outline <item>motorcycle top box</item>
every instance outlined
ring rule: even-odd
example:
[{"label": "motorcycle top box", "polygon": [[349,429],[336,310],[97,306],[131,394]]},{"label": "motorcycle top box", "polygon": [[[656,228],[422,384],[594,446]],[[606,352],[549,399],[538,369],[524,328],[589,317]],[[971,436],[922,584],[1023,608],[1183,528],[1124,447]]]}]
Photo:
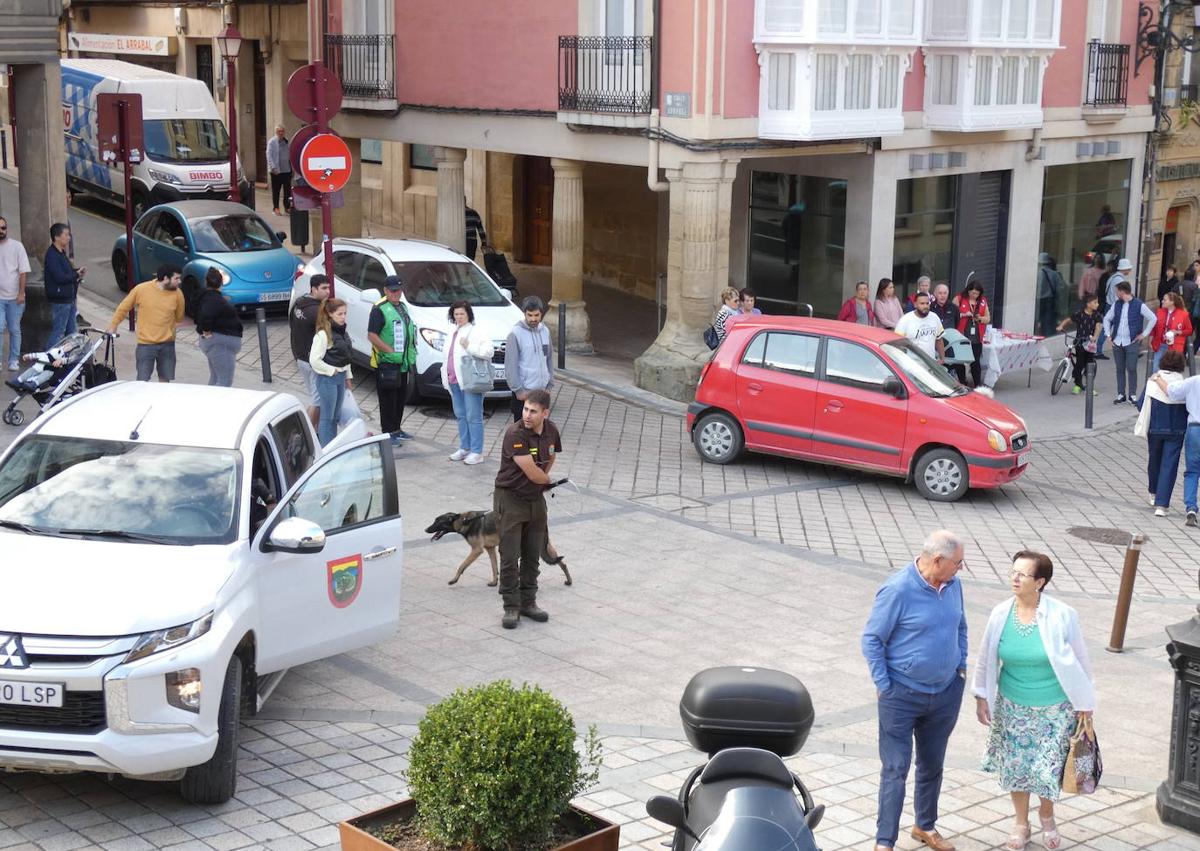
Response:
[{"label": "motorcycle top box", "polygon": [[736,747],[752,747],[770,751],[780,756],[794,756],[803,746],[814,722],[814,711],[809,692],[797,678],[783,672],[751,667],[728,666],[706,669],[696,674],[687,685],[680,702],[680,713],[687,738],[693,747],[711,756],[724,749]]}]

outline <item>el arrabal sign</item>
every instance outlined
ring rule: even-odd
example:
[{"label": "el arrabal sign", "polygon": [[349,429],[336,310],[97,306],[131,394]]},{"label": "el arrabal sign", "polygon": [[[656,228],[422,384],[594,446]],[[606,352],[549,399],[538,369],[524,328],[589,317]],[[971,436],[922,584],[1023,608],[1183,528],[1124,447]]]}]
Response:
[{"label": "el arrabal sign", "polygon": [[1194,162],[1175,163],[1160,165],[1157,170],[1157,180],[1161,182],[1166,181],[1200,178],[1200,161],[1192,161]]}]

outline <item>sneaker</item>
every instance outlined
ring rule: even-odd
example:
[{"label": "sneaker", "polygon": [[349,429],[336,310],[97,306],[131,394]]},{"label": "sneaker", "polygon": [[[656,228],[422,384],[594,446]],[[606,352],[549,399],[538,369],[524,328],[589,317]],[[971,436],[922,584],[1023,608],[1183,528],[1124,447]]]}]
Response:
[{"label": "sneaker", "polygon": [[1154,516],[1159,517],[1163,517],[1167,516],[1167,509],[1164,507],[1156,506],[1154,512]]},{"label": "sneaker", "polygon": [[1138,399],[1131,397],[1128,401],[1135,407],[1140,408],[1140,402]]},{"label": "sneaker", "polygon": [[16,372],[20,370],[20,364],[18,360],[14,359],[9,361],[8,366],[8,371],[12,372]]},{"label": "sneaker", "polygon": [[1197,517],[1197,512],[1194,508],[1186,512],[1185,526],[1194,527],[1198,526]]},{"label": "sneaker", "polygon": [[468,456],[468,453],[464,450],[460,448],[448,456],[449,460],[457,462],[457,461],[461,461]]},{"label": "sneaker", "polygon": [[390,442],[393,448],[399,447],[404,443],[398,436],[392,435],[390,439]]},{"label": "sneaker", "polygon": [[1121,394],[1116,396],[1112,403],[1115,405],[1124,403],[1128,401],[1125,395]]},{"label": "sneaker", "polygon": [[528,618],[537,622],[546,622],[550,619],[548,613],[541,609],[535,604],[529,604],[521,607],[519,611],[520,615]]},{"label": "sneaker", "polygon": [[509,608],[505,607],[501,621],[503,629],[515,629],[519,625],[520,619],[520,610],[516,608]]},{"label": "sneaker", "polygon": [[478,453],[470,453],[465,456],[464,463],[468,465],[476,465],[481,463],[484,461],[484,457]]},{"label": "sneaker", "polygon": [[273,210],[273,214],[277,216],[279,216],[280,215],[280,211],[278,207],[274,207]]},{"label": "sneaker", "polygon": [[415,436],[401,429],[394,433],[394,437],[399,440],[404,441],[412,440]]},{"label": "sneaker", "polygon": [[1079,385],[1075,385],[1071,391],[1073,395],[1078,395],[1083,392],[1083,388]]}]

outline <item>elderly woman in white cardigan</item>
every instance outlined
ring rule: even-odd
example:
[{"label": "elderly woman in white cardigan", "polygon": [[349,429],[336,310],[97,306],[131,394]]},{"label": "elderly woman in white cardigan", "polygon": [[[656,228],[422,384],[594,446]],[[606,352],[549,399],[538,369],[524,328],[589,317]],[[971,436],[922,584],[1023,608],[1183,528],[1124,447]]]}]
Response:
[{"label": "elderly woman in white cardigan", "polygon": [[1054,819],[1054,802],[1061,796],[1061,777],[1077,718],[1091,715],[1095,707],[1095,693],[1088,656],[1075,610],[1043,592],[1054,571],[1050,558],[1040,552],[1020,551],[1014,557],[1010,578],[1014,597],[997,605],[991,612],[975,671],[973,688],[979,722],[991,728],[982,770],[997,774],[1002,788],[1011,794],[1016,824],[1004,847],[1013,851],[1022,851],[1030,839],[1029,811],[1031,793],[1040,797],[1039,814],[1044,848],[1054,851],[1063,844]]},{"label": "elderly woman in white cardigan", "polygon": [[494,344],[484,331],[475,327],[472,307],[468,301],[461,300],[453,303],[448,311],[451,327],[447,340],[441,371],[441,379],[443,386],[451,396],[452,406],[458,424],[458,448],[448,456],[451,461],[462,461],[468,465],[483,463],[483,406],[484,394],[464,389],[470,358],[491,361],[494,354]]}]

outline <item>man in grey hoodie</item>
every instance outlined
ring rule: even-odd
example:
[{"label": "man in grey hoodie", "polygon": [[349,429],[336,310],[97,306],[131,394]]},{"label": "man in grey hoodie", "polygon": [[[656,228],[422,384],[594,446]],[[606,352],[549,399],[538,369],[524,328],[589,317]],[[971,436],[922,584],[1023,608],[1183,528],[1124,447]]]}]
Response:
[{"label": "man in grey hoodie", "polygon": [[548,330],[542,321],[547,307],[538,296],[527,296],[521,305],[525,318],[514,325],[506,340],[505,349],[505,377],[512,392],[510,405],[514,423],[521,420],[524,402],[531,390],[541,389],[549,391],[553,383],[553,357]]}]

